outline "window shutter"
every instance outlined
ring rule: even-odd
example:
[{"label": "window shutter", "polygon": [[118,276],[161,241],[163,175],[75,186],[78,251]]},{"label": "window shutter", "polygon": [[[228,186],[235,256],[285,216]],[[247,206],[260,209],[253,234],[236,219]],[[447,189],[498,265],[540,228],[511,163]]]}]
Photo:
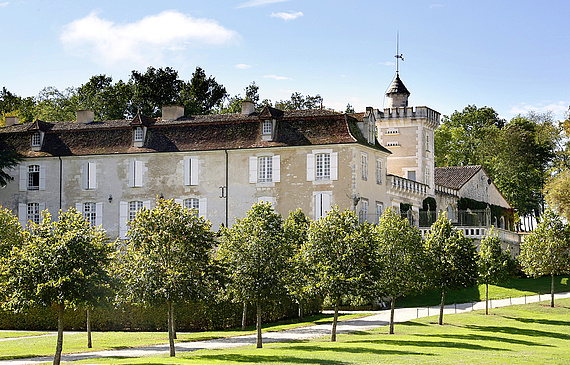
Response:
[{"label": "window shutter", "polygon": [[25,191],[27,190],[28,178],[28,167],[23,165],[20,165],[20,171],[19,190],[21,191]]},{"label": "window shutter", "polygon": [[142,161],[136,161],[135,164],[135,187],[142,187],[143,185],[143,169],[144,165]]},{"label": "window shutter", "polygon": [[79,212],[79,213],[83,215],[84,211],[83,213],[83,204],[81,203],[76,203],[75,206],[75,210]]},{"label": "window shutter", "polygon": [[135,187],[135,162],[137,161],[131,160],[129,164],[129,187]]},{"label": "window shutter", "polygon": [[331,194],[329,193],[323,193],[322,196],[322,211],[323,216],[327,214],[331,209]]},{"label": "window shutter", "polygon": [[249,159],[249,183],[257,183],[258,178],[258,174],[257,157],[255,156],[250,156]]},{"label": "window shutter", "polygon": [[276,155],[274,156],[273,157],[272,165],[273,171],[272,170],[273,177],[273,182],[280,182],[280,155]]},{"label": "window shutter", "polygon": [[315,199],[315,220],[320,219],[322,216],[322,194],[320,193],[316,193],[314,197]]},{"label": "window shutter", "polygon": [[39,190],[45,190],[46,186],[46,166],[44,165],[40,165],[39,184]]},{"label": "window shutter", "polygon": [[313,154],[307,154],[307,181],[315,181],[315,155]]},{"label": "window shutter", "polygon": [[[41,211],[42,213],[45,209],[46,211],[46,203],[44,202],[40,202],[42,203],[39,203],[40,216],[41,218]],[[43,220],[43,219],[44,218],[40,219]]]},{"label": "window shutter", "polygon": [[151,201],[149,200],[145,201],[143,201],[143,208],[149,209],[150,211],[151,207]]},{"label": "window shutter", "polygon": [[199,209],[198,214],[201,218],[202,217],[206,218],[207,210],[207,198],[200,198],[199,201]]},{"label": "window shutter", "polygon": [[126,202],[122,201],[121,203],[120,201],[120,229],[119,236],[122,240],[127,238],[126,234],[128,229],[127,228],[128,207],[128,202]]},{"label": "window shutter", "polygon": [[185,156],[184,159],[184,184],[188,186],[189,185],[191,185],[191,171],[192,173],[191,166],[192,162],[190,157],[189,156]]},{"label": "window shutter", "polygon": [[190,185],[198,185],[199,177],[199,163],[198,158],[194,157],[190,159],[191,163],[190,170],[191,168],[190,175]]},{"label": "window shutter", "polygon": [[337,180],[338,178],[338,152],[334,152],[330,154],[330,176],[331,180]]},{"label": "window shutter", "polygon": [[88,163],[88,175],[89,181],[88,179],[88,184],[87,188],[90,189],[96,189],[96,163]]},{"label": "window shutter", "polygon": [[103,204],[102,202],[98,202],[97,204],[96,202],[96,220],[95,225],[98,226],[102,226],[102,216]]},{"label": "window shutter", "polygon": [[83,189],[89,189],[89,163],[84,163],[82,167],[83,183]]},{"label": "window shutter", "polygon": [[22,204],[21,202],[18,206],[18,219],[23,228],[25,228],[27,223],[27,204]]}]

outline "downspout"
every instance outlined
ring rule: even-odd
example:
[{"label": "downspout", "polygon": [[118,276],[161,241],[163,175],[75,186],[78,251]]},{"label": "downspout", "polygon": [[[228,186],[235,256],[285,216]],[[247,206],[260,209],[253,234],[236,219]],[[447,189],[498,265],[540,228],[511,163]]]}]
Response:
[{"label": "downspout", "polygon": [[228,187],[229,180],[228,171],[229,173],[228,155],[228,151],[224,149],[225,155],[225,205],[225,224],[227,228],[228,226],[228,214],[229,216],[228,208],[229,204],[228,203],[228,197],[229,185]]},{"label": "downspout", "polygon": [[59,210],[62,210],[62,161],[61,156],[58,156],[59,162]]}]

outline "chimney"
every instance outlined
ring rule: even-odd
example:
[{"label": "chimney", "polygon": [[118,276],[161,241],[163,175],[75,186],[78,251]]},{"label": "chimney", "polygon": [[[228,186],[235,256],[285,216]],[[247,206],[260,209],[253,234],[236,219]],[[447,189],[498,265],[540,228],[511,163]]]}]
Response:
[{"label": "chimney", "polygon": [[15,116],[6,116],[5,119],[5,127],[13,126],[14,125],[19,123],[19,117]]},{"label": "chimney", "polygon": [[175,120],[183,116],[184,116],[184,108],[183,106],[175,105],[166,105],[162,107],[162,119],[165,120]]},{"label": "chimney", "polygon": [[86,124],[90,123],[94,121],[94,112],[91,110],[78,110],[77,113],[77,122],[79,123]]},{"label": "chimney", "polygon": [[244,115],[249,115],[255,112],[255,104],[251,101],[243,100],[241,106],[242,107],[241,114]]}]

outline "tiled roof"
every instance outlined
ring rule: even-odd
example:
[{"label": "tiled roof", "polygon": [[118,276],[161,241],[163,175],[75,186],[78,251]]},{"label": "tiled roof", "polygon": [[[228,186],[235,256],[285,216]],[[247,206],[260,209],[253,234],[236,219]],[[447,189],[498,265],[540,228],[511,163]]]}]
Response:
[{"label": "tiled roof", "polygon": [[443,167],[436,167],[434,172],[434,176],[435,184],[449,188],[455,189],[459,189],[473,177],[482,167],[481,165],[474,165],[472,166],[465,166]]},{"label": "tiled roof", "polygon": [[393,94],[405,94],[410,95],[410,93],[401,80],[398,74],[395,79],[390,86],[387,92],[386,91],[386,95]]},{"label": "tiled roof", "polygon": [[[359,143],[369,145],[362,136],[354,118],[341,113],[327,110],[316,110],[282,111],[273,108],[249,115],[235,114],[203,115],[182,117],[175,120],[165,120],[148,118],[137,116],[131,120],[115,120],[89,123],[65,122],[48,123],[40,122],[45,132],[42,150],[38,152],[30,151],[30,127],[38,122],[15,125],[0,129],[0,150],[7,149],[15,150],[27,156],[59,156],[120,153],[188,151],[199,150],[230,149],[351,143]],[[260,130],[263,117],[276,118],[277,123],[274,141],[262,141]],[[133,148],[133,127],[141,124],[148,126],[144,148]],[[371,147],[390,152],[377,143]]]}]

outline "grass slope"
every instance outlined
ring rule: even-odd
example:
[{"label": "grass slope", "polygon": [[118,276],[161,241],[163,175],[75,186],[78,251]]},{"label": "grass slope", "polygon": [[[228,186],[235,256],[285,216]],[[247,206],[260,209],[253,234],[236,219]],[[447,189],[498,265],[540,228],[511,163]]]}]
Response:
[{"label": "grass slope", "polygon": [[252,346],[228,350],[203,350],[190,353],[179,353],[176,358],[156,357],[133,359],[111,359],[89,360],[88,363],[123,364],[327,364],[341,365],[350,364],[481,364],[568,364],[570,357],[570,299],[558,300],[557,307],[551,309],[546,302],[493,309],[492,314],[487,316],[480,311],[446,316],[446,326],[436,325],[437,317],[430,317],[399,324],[395,335],[387,335],[385,327],[372,331],[340,335],[336,344],[322,339],[304,342],[267,344],[263,349],[256,349]]}]

